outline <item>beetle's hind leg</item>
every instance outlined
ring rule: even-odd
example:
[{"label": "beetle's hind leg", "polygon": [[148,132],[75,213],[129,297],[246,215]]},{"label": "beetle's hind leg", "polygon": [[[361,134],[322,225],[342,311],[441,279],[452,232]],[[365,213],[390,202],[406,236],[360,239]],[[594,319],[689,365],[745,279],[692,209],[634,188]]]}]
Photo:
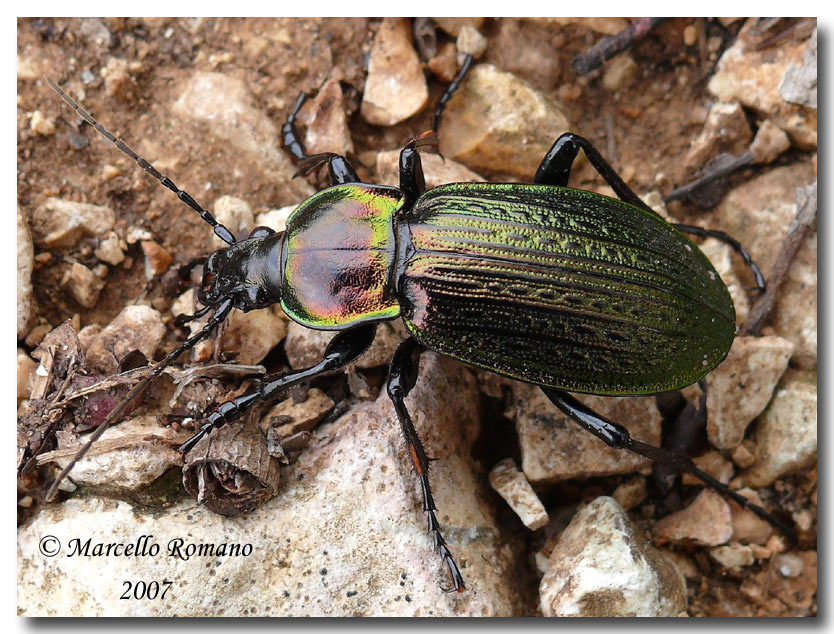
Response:
[{"label": "beetle's hind leg", "polygon": [[439,523],[435,515],[436,507],[431,490],[428,474],[430,460],[426,454],[425,450],[404,403],[404,399],[416,383],[418,372],[418,361],[423,348],[415,339],[409,338],[398,347],[391,364],[387,387],[388,394],[392,401],[400,423],[404,438],[416,472],[420,480],[423,497],[423,507],[428,519],[428,529],[432,536],[435,549],[439,551],[443,560],[448,566],[452,579],[453,586],[443,591],[450,592],[462,592],[465,588],[463,577],[441,533]]},{"label": "beetle's hind leg", "polygon": [[[659,215],[633,192],[594,146],[587,139],[572,133],[563,133],[553,144],[538,167],[533,183],[567,187],[573,163],[580,148],[584,151],[593,166],[620,199],[656,215]],[[672,223],[679,231],[702,237],[710,236],[721,240],[737,251],[754,275],[757,288],[761,293],[766,289],[765,279],[760,269],[746,249],[736,240],[724,232],[680,223]]]},{"label": "beetle's hind leg", "polygon": [[625,449],[652,460],[671,465],[682,471],[692,474],[727,498],[748,509],[783,532],[791,541],[796,542],[795,533],[790,527],[764,509],[731,490],[724,484],[700,469],[685,455],[655,447],[633,439],[626,428],[603,417],[586,406],[577,399],[564,391],[548,388],[541,388],[544,394],[565,414],[580,426],[590,432],[610,446],[619,449]]},{"label": "beetle's hind leg", "polygon": [[282,142],[284,147],[298,162],[299,174],[307,175],[324,163],[328,164],[329,174],[332,185],[361,182],[354,169],[346,158],[334,153],[325,153],[309,155],[305,152],[295,125],[297,116],[309,96],[301,92],[282,129]]},{"label": "beetle's hind leg", "polygon": [[744,262],[750,269],[754,276],[757,289],[760,293],[766,291],[766,282],[764,276],[759,267],[752,258],[749,252],[736,240],[729,235],[722,231],[678,223],[673,223],[673,226],[685,233],[702,237],[713,237],[727,244],[737,252]]},{"label": "beetle's hind leg", "polygon": [[641,208],[653,214],[658,215],[631,190],[613,168],[603,157],[593,144],[581,136],[571,133],[563,133],[554,143],[543,159],[537,171],[533,182],[537,184],[546,184],[564,187],[568,185],[571,169],[580,148],[583,150],[592,165],[621,200]]}]

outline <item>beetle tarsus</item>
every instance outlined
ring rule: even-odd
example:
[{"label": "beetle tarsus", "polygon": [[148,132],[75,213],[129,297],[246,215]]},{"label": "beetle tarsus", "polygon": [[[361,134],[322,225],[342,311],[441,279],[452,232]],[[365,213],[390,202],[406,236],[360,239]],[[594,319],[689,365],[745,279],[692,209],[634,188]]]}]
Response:
[{"label": "beetle tarsus", "polygon": [[751,502],[716,479],[698,468],[689,457],[679,453],[666,450],[633,439],[626,428],[603,417],[566,392],[549,388],[542,388],[543,392],[552,403],[577,424],[605,442],[608,446],[619,449],[625,449],[654,461],[669,464],[696,477],[725,497],[750,510],[758,516],[775,526],[793,542],[797,542],[795,532],[783,522],[756,504]]},{"label": "beetle tarsus", "polygon": [[220,404],[208,415],[208,419],[193,436],[179,447],[180,453],[187,453],[206,435],[230,422],[237,420],[260,400],[269,402],[282,392],[292,386],[337,369],[351,362],[364,352],[373,341],[377,324],[365,324],[337,334],[327,347],[324,359],[317,364],[307,369],[279,375],[270,375],[260,380],[256,389]]},{"label": "beetle tarsus", "polygon": [[432,537],[433,547],[440,553],[442,560],[448,567],[454,586],[449,589],[440,587],[444,592],[463,591],[465,586],[461,573],[443,536],[435,513],[436,507],[431,490],[428,474],[430,461],[405,405],[404,399],[417,382],[419,356],[424,348],[415,339],[409,338],[397,348],[389,370],[387,390],[394,406],[415,472],[419,478],[423,497],[423,509],[426,514],[428,530]]}]

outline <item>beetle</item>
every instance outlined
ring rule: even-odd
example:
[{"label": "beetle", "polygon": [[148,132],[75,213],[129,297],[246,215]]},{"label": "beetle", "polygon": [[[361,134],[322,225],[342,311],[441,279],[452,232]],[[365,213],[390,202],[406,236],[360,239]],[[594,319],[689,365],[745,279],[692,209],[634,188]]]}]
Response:
[{"label": "beetle", "polygon": [[[307,369],[262,377],[254,390],[217,405],[180,450],[185,454],[205,435],[241,417],[257,403],[269,401],[289,387],[343,367],[361,355],[372,343],[378,322],[401,318],[410,335],[394,352],[386,384],[420,485],[430,534],[451,577],[450,591],[465,590],[463,577],[442,534],[429,481],[429,460],[404,402],[416,383],[419,356],[425,348],[515,380],[538,385],[559,410],[604,442],[690,473],[790,534],[788,526],[698,468],[687,456],[633,440],[625,427],[592,411],[569,392],[616,396],[651,395],[682,388],[700,380],[726,357],[735,335],[735,311],[728,290],[705,255],[685,234],[714,236],[730,244],[751,268],[761,291],[766,281],[744,247],[723,232],[667,222],[633,193],[588,139],[569,132],[559,137],[540,163],[532,183],[452,183],[426,190],[419,151],[431,135],[414,138],[400,152],[398,187],[362,183],[346,157],[330,153],[306,155],[294,122],[307,97],[300,95],[282,128],[282,141],[304,175],[327,164],[331,185],[302,202],[290,216],[283,233],[259,226],[240,242],[189,195],[103,127],[50,79],[50,85],[75,112],[195,211],[227,245],[206,258],[197,298],[204,307],[179,323],[213,312],[204,327],[161,361],[107,417],[53,484],[48,499],[74,464],[139,393],[173,361],[212,333],[235,307],[246,312],[279,303],[288,317],[309,328],[337,331],[320,362]],[[567,187],[572,165],[581,149],[618,198]],[[434,113],[432,131],[437,129],[442,112],[473,63],[467,55],[459,73],[443,94]]]}]

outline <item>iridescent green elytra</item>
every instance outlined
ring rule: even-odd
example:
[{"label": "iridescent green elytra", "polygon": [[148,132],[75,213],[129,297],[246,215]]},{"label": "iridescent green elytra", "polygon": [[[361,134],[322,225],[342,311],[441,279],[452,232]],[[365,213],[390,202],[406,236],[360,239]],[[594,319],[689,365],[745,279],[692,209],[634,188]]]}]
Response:
[{"label": "iridescent green elytra", "polygon": [[398,189],[358,184],[337,185],[312,196],[289,218],[286,238],[282,306],[292,318],[313,329],[340,329],[361,323],[402,317],[411,334],[424,346],[465,362],[516,379],[569,391],[609,395],[648,394],[681,388],[700,379],[726,356],[735,333],[735,313],[729,293],[706,257],[690,239],[658,217],[625,202],[585,191],[547,185],[469,183],[445,185],[429,190],[404,213],[402,194]]},{"label": "iridescent green elytra", "polygon": [[731,346],[735,330],[735,312],[729,293],[708,259],[689,238],[658,217],[622,201],[585,191],[545,185],[495,184],[450,184],[427,191],[404,221],[415,251],[400,273],[398,291],[402,297],[404,321],[414,337],[429,348],[477,366],[526,382],[578,392],[608,395],[648,394],[681,388],[697,381],[723,360]]}]

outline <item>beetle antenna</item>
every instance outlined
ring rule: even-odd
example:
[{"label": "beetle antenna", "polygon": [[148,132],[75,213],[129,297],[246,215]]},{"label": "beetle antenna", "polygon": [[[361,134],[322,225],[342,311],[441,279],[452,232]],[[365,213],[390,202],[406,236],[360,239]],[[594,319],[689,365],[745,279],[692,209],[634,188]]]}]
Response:
[{"label": "beetle antenna", "polygon": [[164,186],[176,194],[179,199],[199,214],[202,219],[212,227],[215,235],[228,244],[233,244],[237,241],[228,228],[221,224],[206,210],[200,206],[192,196],[183,190],[179,189],[173,181],[159,172],[146,160],[138,155],[120,138],[115,136],[100,124],[86,111],[50,78],[45,79],[58,94],[75,112],[85,122],[94,127],[96,131],[111,142],[120,150],[135,161],[139,166],[158,180]]},{"label": "beetle antenna", "polygon": [[117,418],[121,416],[130,403],[138,397],[156,377],[160,375],[168,366],[186,351],[192,348],[200,341],[206,337],[227,317],[233,306],[232,299],[226,299],[217,309],[204,328],[187,340],[156,365],[148,375],[128,392],[126,396],[108,415],[86,442],[76,453],[67,465],[62,470],[47,492],[45,498],[47,502],[52,501],[57,492],[59,485],[71,471],[75,464],[81,460],[94,444]]}]

